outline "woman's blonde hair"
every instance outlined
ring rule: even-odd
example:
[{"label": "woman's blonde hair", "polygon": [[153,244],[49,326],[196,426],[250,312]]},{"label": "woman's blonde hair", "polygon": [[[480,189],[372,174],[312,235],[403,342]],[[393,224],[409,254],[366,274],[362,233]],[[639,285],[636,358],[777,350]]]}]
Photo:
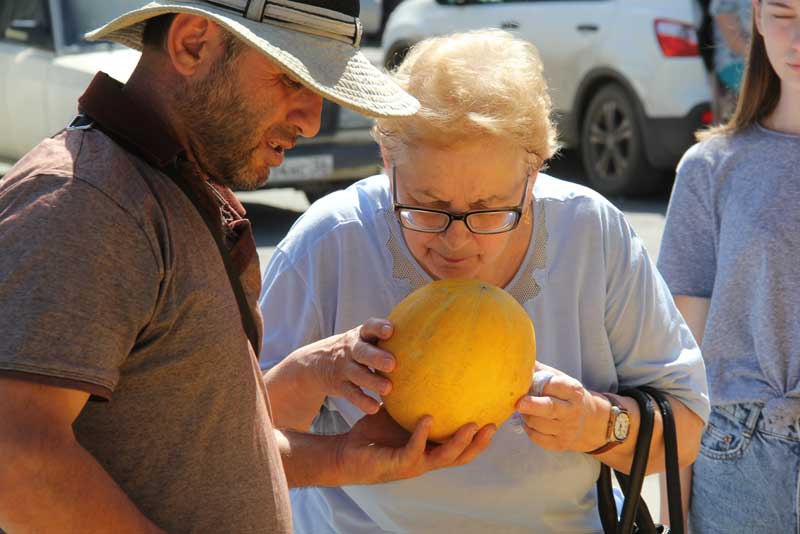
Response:
[{"label": "woman's blonde hair", "polygon": [[558,148],[556,130],[551,120],[551,101],[538,52],[535,46],[504,31],[491,29],[472,31],[427,39],[413,46],[400,66],[391,73],[394,80],[422,103],[419,112],[411,117],[378,119],[372,133],[390,160],[394,160],[399,149],[414,144],[425,144],[445,148],[464,141],[474,140],[489,135],[506,138],[520,146],[529,156],[529,163],[538,166],[554,155]]},{"label": "woman's blonde hair", "polygon": [[[726,124],[699,131],[696,136],[698,140],[703,140],[718,134],[730,135],[741,131],[764,119],[774,111],[780,98],[781,90],[781,81],[770,62],[763,37],[758,30],[756,19],[758,12],[754,12],[752,18],[752,30],[745,70],[735,112]],[[763,0],[758,0],[761,6]]]}]

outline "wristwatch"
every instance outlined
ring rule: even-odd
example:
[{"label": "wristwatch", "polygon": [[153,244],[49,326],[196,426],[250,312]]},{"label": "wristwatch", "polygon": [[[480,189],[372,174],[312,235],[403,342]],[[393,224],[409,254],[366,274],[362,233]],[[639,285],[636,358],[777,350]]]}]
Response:
[{"label": "wristwatch", "polygon": [[588,454],[596,455],[604,453],[622,443],[627,439],[630,429],[630,416],[628,411],[614,396],[610,395],[600,394],[608,399],[611,404],[611,410],[606,433],[606,443],[597,449],[588,452]]}]

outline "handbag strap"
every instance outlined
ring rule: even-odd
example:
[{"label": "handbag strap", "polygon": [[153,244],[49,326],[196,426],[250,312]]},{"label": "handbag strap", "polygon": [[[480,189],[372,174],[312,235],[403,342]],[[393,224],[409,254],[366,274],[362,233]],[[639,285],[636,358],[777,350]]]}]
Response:
[{"label": "handbag strap", "polygon": [[613,494],[612,486],[611,469],[605,464],[601,464],[600,474],[597,483],[598,507],[600,518],[604,533],[609,534],[617,534],[619,521],[617,513],[616,503]]},{"label": "handbag strap", "polygon": [[[630,473],[622,478],[621,483],[622,490],[625,495],[625,500],[620,517],[619,532],[625,534],[633,532],[634,523],[641,500],[641,493],[648,461],[654,426],[654,416],[655,408],[651,397],[636,389],[629,389],[620,392],[621,395],[634,398],[638,403],[640,410],[640,425],[633,460],[631,466]],[[617,473],[618,478],[621,473]]]},{"label": "handbag strap", "polygon": [[655,399],[661,411],[665,444],[666,481],[669,508],[670,530],[672,534],[684,534],[684,521],[680,480],[680,469],[678,457],[678,445],[676,428],[672,406],[666,396],[659,390],[643,385],[640,389]]},{"label": "handbag strap", "polygon": [[[622,390],[619,394],[635,398],[640,409],[640,427],[630,473],[626,475],[618,471],[614,471],[625,496],[625,503],[618,521],[616,506],[613,496],[611,481],[611,469],[603,464],[597,484],[598,494],[598,506],[603,530],[608,534],[628,534],[633,533],[644,534],[669,532],[673,534],[680,534],[684,532],[678,457],[677,436],[673,410],[667,396],[652,387],[642,386],[637,389]],[[655,524],[644,501],[640,498],[654,425],[654,400],[658,405],[662,415],[665,446],[665,461],[667,477],[667,489],[669,506],[670,530]]]}]

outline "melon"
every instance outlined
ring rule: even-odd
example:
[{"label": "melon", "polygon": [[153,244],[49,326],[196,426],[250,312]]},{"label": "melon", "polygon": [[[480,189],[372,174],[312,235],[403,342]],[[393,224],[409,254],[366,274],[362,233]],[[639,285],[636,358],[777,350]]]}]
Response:
[{"label": "melon", "polygon": [[393,354],[397,364],[392,372],[383,374],[393,382],[392,391],[383,398],[385,408],[395,421],[411,433],[419,419],[426,414],[434,417],[429,439],[436,441],[446,441],[462,425],[473,422],[481,427],[492,422],[498,427],[513,414],[516,401],[527,392],[532,380],[536,351],[534,328],[528,314],[516,300],[500,288],[478,280],[450,279],[433,282],[413,292],[397,305],[388,318],[395,326],[392,338],[379,342],[379,347]]}]

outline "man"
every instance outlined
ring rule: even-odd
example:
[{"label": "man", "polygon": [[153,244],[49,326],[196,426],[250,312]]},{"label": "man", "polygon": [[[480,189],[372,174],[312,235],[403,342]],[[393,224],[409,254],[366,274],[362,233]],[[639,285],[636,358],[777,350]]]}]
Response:
[{"label": "man", "polygon": [[[422,420],[410,439],[381,411],[343,436],[319,436],[273,429],[267,395],[256,358],[262,333],[258,311],[259,269],[250,226],[230,188],[255,189],[301,136],[313,136],[319,130],[322,96],[377,117],[414,113],[418,103],[390,82],[358,52],[360,30],[357,1],[158,1],[123,16],[89,35],[90,39],[111,39],[143,50],[141,61],[125,86],[100,72],[80,100],[81,113],[65,131],[43,142],[20,161],[0,183],[0,451],[0,527],[10,532],[290,532],[288,486],[361,484],[403,478],[471,460],[489,444],[468,428],[440,447],[425,447],[430,420]],[[362,338],[377,337],[382,323],[369,322],[360,329]]]}]

